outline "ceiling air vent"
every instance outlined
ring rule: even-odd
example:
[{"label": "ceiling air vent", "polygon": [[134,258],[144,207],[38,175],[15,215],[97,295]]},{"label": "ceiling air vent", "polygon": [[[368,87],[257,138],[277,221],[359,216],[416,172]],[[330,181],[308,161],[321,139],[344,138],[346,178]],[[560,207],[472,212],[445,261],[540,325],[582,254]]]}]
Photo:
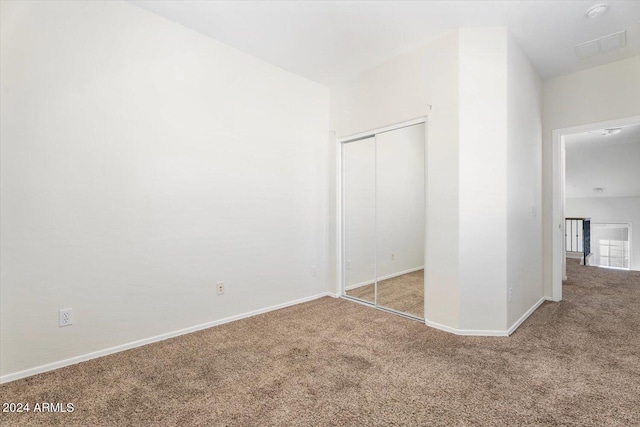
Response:
[{"label": "ceiling air vent", "polygon": [[626,31],[622,31],[599,38],[576,46],[575,49],[577,55],[579,59],[586,58],[611,51],[626,46]]}]

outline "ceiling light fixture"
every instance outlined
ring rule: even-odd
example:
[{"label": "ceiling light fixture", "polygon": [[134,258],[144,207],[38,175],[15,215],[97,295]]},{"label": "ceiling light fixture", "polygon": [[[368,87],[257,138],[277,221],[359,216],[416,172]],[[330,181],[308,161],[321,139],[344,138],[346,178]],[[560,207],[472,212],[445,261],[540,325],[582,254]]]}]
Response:
[{"label": "ceiling light fixture", "polygon": [[620,134],[622,130],[621,128],[609,128],[611,129],[606,129],[602,130],[602,135],[605,136],[610,136]]},{"label": "ceiling light fixture", "polygon": [[604,188],[600,187],[595,187],[597,188],[593,188],[593,191],[597,193],[602,193],[604,190]]},{"label": "ceiling light fixture", "polygon": [[608,4],[604,3],[600,3],[593,6],[586,11],[585,16],[590,19],[594,19],[600,16],[605,13],[608,7]]}]

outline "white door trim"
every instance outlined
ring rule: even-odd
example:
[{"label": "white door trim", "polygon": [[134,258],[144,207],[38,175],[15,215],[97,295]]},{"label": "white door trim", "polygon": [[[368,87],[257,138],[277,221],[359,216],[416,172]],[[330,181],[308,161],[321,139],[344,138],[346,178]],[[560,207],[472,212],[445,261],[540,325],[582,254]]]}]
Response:
[{"label": "white door trim", "polygon": [[640,124],[640,116],[629,117],[557,129],[552,131],[552,219],[550,224],[552,233],[552,261],[551,265],[552,271],[552,291],[551,300],[556,301],[562,301],[562,281],[566,276],[566,268],[564,226],[565,208],[564,204],[565,178],[564,139],[566,135],[609,128]]},{"label": "white door trim", "polygon": [[378,134],[402,128],[422,123],[426,123],[427,119],[427,116],[423,116],[418,118],[395,124],[355,134],[349,136],[343,137],[337,139],[338,146],[339,148],[341,143],[353,141],[370,137],[374,137],[377,133]]}]

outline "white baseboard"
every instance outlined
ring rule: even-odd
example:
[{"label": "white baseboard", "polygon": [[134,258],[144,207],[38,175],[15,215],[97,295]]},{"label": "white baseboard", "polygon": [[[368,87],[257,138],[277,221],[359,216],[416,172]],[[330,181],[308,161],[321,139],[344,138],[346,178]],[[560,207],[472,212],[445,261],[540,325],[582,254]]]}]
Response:
[{"label": "white baseboard", "polygon": [[9,382],[35,375],[104,356],[160,341],[227,323],[295,305],[307,302],[327,296],[338,297],[336,293],[324,292],[319,294],[244,313],[171,332],[139,340],[86,354],[51,363],[28,369],[13,373],[0,376],[0,384]]},{"label": "white baseboard", "polygon": [[[406,274],[407,274],[424,269],[424,265],[399,272],[390,274],[382,277],[378,278],[378,281],[386,280]],[[362,282],[352,285],[346,287],[345,290],[350,290],[369,285],[375,283],[375,281],[365,281],[367,282]]]},{"label": "white baseboard", "polygon": [[567,251],[566,254],[566,258],[571,259],[583,259],[583,255],[584,256],[582,252],[571,252]]},{"label": "white baseboard", "polygon": [[455,328],[435,322],[427,320],[424,321],[426,325],[443,331],[457,335],[466,336],[508,336],[507,331],[493,330],[479,330],[459,329]]},{"label": "white baseboard", "polygon": [[509,336],[545,301],[549,300],[549,298],[543,297],[538,301],[521,316],[511,327],[506,330],[479,330],[459,329],[437,323],[429,320],[425,320],[426,325],[443,331],[463,336]]},{"label": "white baseboard", "polygon": [[507,334],[510,335],[537,309],[541,304],[547,300],[547,298],[543,297],[542,297],[517,320],[507,331]]}]

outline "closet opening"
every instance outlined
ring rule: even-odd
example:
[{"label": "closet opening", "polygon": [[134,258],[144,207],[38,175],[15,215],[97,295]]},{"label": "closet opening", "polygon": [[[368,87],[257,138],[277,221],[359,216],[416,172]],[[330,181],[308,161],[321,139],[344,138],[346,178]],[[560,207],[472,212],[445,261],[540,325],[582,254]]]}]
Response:
[{"label": "closet opening", "polygon": [[339,181],[339,215],[340,231],[339,264],[341,297],[413,319],[424,321],[426,204],[426,117],[416,120],[338,140],[340,165]]}]

